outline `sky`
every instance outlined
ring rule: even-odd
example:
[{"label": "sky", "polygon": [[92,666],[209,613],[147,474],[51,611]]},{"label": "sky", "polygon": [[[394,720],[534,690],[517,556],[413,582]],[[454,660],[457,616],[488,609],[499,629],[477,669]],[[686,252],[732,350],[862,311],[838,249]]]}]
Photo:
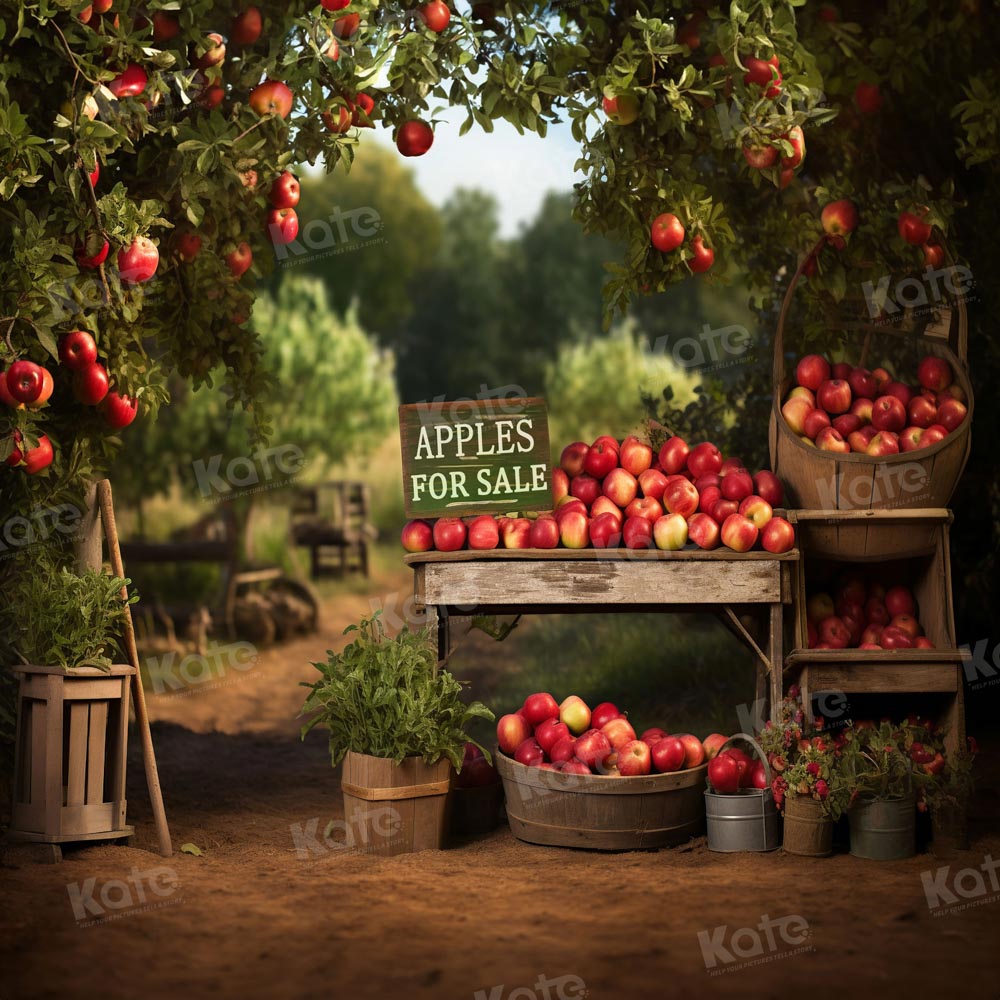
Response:
[{"label": "sky", "polygon": [[[502,121],[496,122],[494,133],[486,134],[476,125],[462,137],[457,134],[465,116],[463,109],[450,109],[436,122],[434,144],[425,156],[409,158],[407,165],[413,168],[421,191],[435,206],[441,206],[458,187],[474,187],[491,193],[500,205],[501,234],[506,237],[515,235],[522,224],[534,219],[545,195],[550,191],[569,191],[580,176],[574,174],[574,164],[579,155],[579,146],[573,139],[568,125],[552,126],[544,140],[529,132],[519,136],[514,127]],[[375,140],[394,149],[389,132],[376,130]],[[371,136],[364,136],[363,141],[371,141]]]}]

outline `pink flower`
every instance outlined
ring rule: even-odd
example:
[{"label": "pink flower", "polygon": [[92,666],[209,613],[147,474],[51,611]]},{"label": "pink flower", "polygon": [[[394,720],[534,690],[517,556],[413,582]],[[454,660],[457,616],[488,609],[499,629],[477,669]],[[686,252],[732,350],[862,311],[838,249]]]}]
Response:
[{"label": "pink flower", "polygon": [[829,794],[829,787],[826,781],[821,779],[816,782],[815,788],[816,792],[821,799],[825,799]]},{"label": "pink flower", "polygon": [[792,684],[788,689],[787,693],[787,697],[791,699],[797,699],[800,694],[800,686],[796,684]]},{"label": "pink flower", "polygon": [[818,777],[821,773],[821,769],[819,764],[815,762],[810,762],[806,768],[808,774],[814,777]]},{"label": "pink flower", "polygon": [[770,763],[773,769],[779,772],[784,771],[787,766],[787,761],[782,755],[775,755],[774,756]]},{"label": "pink flower", "polygon": [[812,742],[812,746],[817,750],[822,752],[826,750],[826,744],[822,737],[814,737]]},{"label": "pink flower", "polygon": [[794,720],[797,725],[801,725],[804,721],[805,717],[803,711],[800,709],[795,712]]}]

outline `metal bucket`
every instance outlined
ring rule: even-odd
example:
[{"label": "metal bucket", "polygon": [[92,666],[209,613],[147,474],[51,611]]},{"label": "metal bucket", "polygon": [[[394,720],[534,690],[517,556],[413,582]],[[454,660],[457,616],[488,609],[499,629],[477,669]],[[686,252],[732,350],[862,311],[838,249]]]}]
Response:
[{"label": "metal bucket", "polygon": [[898,860],[912,857],[916,854],[915,831],[915,797],[912,793],[901,799],[872,799],[855,805],[849,810],[850,833],[850,853],[856,857],[878,860]]},{"label": "metal bucket", "polygon": [[764,852],[774,850],[780,846],[778,815],[770,785],[771,775],[766,756],[753,737],[742,733],[732,737],[722,749],[726,749],[731,742],[743,740],[751,746],[763,762],[768,781],[768,789],[742,789],[736,793],[727,794],[717,793],[706,787],[705,798],[708,848],[713,851],[730,853],[743,851]]},{"label": "metal bucket", "polygon": [[808,796],[792,796],[785,799],[783,835],[783,848],[785,852],[804,856],[823,857],[832,854],[833,825],[832,820],[826,815],[820,802]]},{"label": "metal bucket", "polygon": [[969,849],[968,827],[965,805],[961,804],[950,808],[936,809],[931,812],[932,843],[931,848],[935,857],[946,860],[952,860],[962,851]]}]

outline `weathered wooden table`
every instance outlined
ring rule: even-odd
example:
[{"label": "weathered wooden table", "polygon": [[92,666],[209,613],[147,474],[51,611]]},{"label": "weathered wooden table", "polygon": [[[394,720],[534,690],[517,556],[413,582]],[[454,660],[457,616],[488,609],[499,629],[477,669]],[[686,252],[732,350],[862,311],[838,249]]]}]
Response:
[{"label": "weathered wooden table", "polygon": [[409,554],[404,559],[414,569],[415,599],[427,609],[428,624],[437,627],[439,658],[444,661],[450,652],[450,618],[486,614],[689,612],[715,612],[757,656],[757,697],[773,709],[781,702],[786,605],[792,604],[794,589],[793,570],[800,556],[797,548],[780,555],[757,551],[739,554],[727,549],[705,550],[687,548],[679,551],[637,550],[507,549]]}]

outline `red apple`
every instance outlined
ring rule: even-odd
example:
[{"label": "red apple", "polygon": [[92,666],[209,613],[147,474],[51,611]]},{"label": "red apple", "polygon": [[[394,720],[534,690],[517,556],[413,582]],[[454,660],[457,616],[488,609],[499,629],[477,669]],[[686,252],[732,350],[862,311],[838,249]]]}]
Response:
[{"label": "red apple", "polygon": [[465,523],[459,518],[451,517],[437,519],[433,528],[433,538],[435,547],[441,551],[455,551],[463,548],[467,537],[467,529]]},{"label": "red apple", "polygon": [[728,500],[721,498],[716,503],[710,512],[710,516],[721,526],[729,516],[739,512],[739,504],[735,501]]},{"label": "red apple", "polygon": [[[939,403],[945,399],[952,398],[956,399],[960,402],[967,404],[968,400],[967,395],[960,385],[953,383],[936,393],[937,399]],[[934,391],[925,389],[924,391],[930,392]]]},{"label": "red apple", "polygon": [[105,85],[117,99],[140,96],[144,91],[148,82],[148,77],[144,69],[136,64],[129,64],[124,71]]},{"label": "red apple", "polygon": [[82,330],[74,330],[64,335],[59,341],[59,357],[62,364],[67,368],[73,371],[78,371],[97,361],[97,349],[95,340],[90,333]]},{"label": "red apple", "polygon": [[577,476],[583,472],[585,460],[589,447],[586,443],[578,441],[566,446],[563,450],[560,459],[560,465],[569,477]]},{"label": "red apple", "polygon": [[[740,468],[722,476],[721,491],[724,498],[730,500],[741,501],[753,493],[753,481],[749,472],[744,468]],[[690,513],[697,509],[696,505]]]},{"label": "red apple", "polygon": [[800,398],[805,399],[813,409],[816,405],[816,396],[814,391],[802,386],[795,386],[788,394],[787,399]]},{"label": "red apple", "polygon": [[529,767],[534,766],[538,766],[544,762],[544,753],[541,747],[534,738],[530,737],[522,742],[516,749],[514,756],[518,762]]},{"label": "red apple", "polygon": [[[568,496],[559,502],[555,514],[557,521],[570,512],[575,511],[587,517],[588,511],[588,507],[583,501],[576,497]],[[598,500],[602,499],[598,496]]]},{"label": "red apple", "polygon": [[576,739],[574,747],[575,757],[593,770],[601,768],[612,751],[611,745],[604,733],[596,729],[591,729]]},{"label": "red apple", "polygon": [[499,526],[501,539],[504,549],[523,549],[530,548],[530,534],[532,522],[525,518],[509,518],[505,517],[500,520]]},{"label": "red apple", "polygon": [[817,405],[831,414],[838,415],[849,411],[852,402],[851,387],[845,380],[832,379],[826,381],[821,384],[817,393]]},{"label": "red apple", "polygon": [[923,630],[919,622],[912,614],[906,613],[901,613],[894,616],[887,627],[898,628],[910,636],[914,640],[922,634]]},{"label": "red apple", "polygon": [[818,449],[831,452],[840,453],[849,453],[850,449],[850,445],[836,429],[831,426],[823,429],[816,438],[816,445]]},{"label": "red apple", "polygon": [[938,443],[946,438],[949,432],[946,428],[939,424],[933,424],[925,430],[921,440],[921,444],[923,448],[927,448]]},{"label": "red apple", "polygon": [[847,648],[850,642],[850,631],[841,618],[835,615],[831,615],[818,622],[817,626],[818,636],[821,642],[836,648]]},{"label": "red apple", "polygon": [[644,518],[648,520],[652,523],[662,516],[664,512],[663,508],[659,502],[651,498],[645,497],[635,499],[628,504],[624,512],[626,521],[631,518],[638,517]]},{"label": "red apple", "polygon": [[937,408],[937,422],[945,428],[949,433],[961,425],[967,415],[967,407],[961,402],[953,398],[946,398]]},{"label": "red apple", "polygon": [[591,725],[594,729],[600,729],[609,722],[620,717],[625,717],[626,713],[621,712],[615,704],[607,702],[597,704],[592,712]]},{"label": "red apple", "polygon": [[696,445],[690,452],[687,461],[687,468],[696,478],[709,473],[717,473],[721,470],[723,458],[720,451],[715,445],[707,442]]},{"label": "red apple", "polygon": [[907,586],[898,585],[890,588],[885,595],[884,601],[888,614],[893,618],[899,615],[917,616],[917,605],[911,590]]},{"label": "red apple", "polygon": [[294,208],[283,208],[279,209],[272,209],[267,216],[267,234],[273,245],[286,245],[292,242],[298,235],[299,225],[297,213]]},{"label": "red apple", "polygon": [[932,227],[919,216],[909,211],[902,211],[898,219],[898,230],[901,237],[908,243],[915,246],[922,246],[927,243],[931,235]]},{"label": "red apple", "polygon": [[891,618],[883,600],[877,597],[871,597],[866,603],[864,609],[864,616],[869,625],[885,626]]},{"label": "red apple", "polygon": [[812,410],[807,414],[803,423],[803,433],[810,438],[815,440],[822,430],[831,427],[831,420],[828,414],[820,408],[817,408]]},{"label": "red apple", "polygon": [[921,635],[914,640],[914,648],[921,649],[934,649],[935,647],[932,641],[925,636]]},{"label": "red apple", "polygon": [[591,506],[589,514],[592,519],[598,517],[603,514],[612,514],[618,522],[620,526],[624,518],[623,510],[607,496],[603,495],[597,498]]},{"label": "red apple", "polygon": [[926,428],[938,421],[938,409],[934,402],[924,396],[920,395],[912,398],[907,407],[907,417],[909,425],[920,428]]},{"label": "red apple", "polygon": [[589,543],[589,533],[588,518],[584,515],[575,511],[571,511],[563,516],[559,521],[560,535],[561,541],[564,547],[574,549],[586,548]]},{"label": "red apple", "polygon": [[722,499],[721,488],[713,486],[707,488],[700,492],[699,501],[699,510],[703,513],[711,515],[717,503]]},{"label": "red apple", "polygon": [[848,362],[836,362],[831,367],[831,377],[834,379],[847,380],[853,368]]},{"label": "red apple", "polygon": [[879,431],[888,431],[897,432],[903,429],[906,425],[907,414],[905,405],[897,396],[887,394],[879,397],[873,404],[872,425]]},{"label": "red apple", "polygon": [[867,453],[868,446],[877,433],[874,427],[867,425],[859,430],[851,433],[848,437],[848,442],[852,451],[862,453]]},{"label": "red apple", "polygon": [[653,525],[653,535],[656,546],[661,550],[674,551],[682,549],[687,544],[688,534],[688,525],[686,519],[681,514],[670,514],[658,518]]},{"label": "red apple", "polygon": [[891,396],[899,400],[905,408],[914,396],[914,391],[908,386],[902,383],[893,381],[884,386],[880,391],[880,395]]},{"label": "red apple", "polygon": [[673,436],[661,447],[658,457],[658,462],[664,473],[668,475],[677,474],[683,471],[687,465],[690,452],[688,445],[683,439],[677,436]]},{"label": "red apple", "polygon": [[[552,517],[540,517],[530,523],[529,540],[531,548],[546,549],[554,549],[559,545],[561,535],[559,523]],[[470,548],[477,547],[471,544],[471,528],[470,531]]]},{"label": "red apple", "polygon": [[623,468],[613,468],[606,476],[601,484],[604,495],[615,503],[619,507],[625,510],[636,497],[639,489],[639,484],[634,474]]},{"label": "red apple", "polygon": [[677,771],[683,768],[686,754],[686,749],[683,742],[675,736],[666,736],[655,743],[651,750],[652,763],[656,771],[660,773],[668,773]]},{"label": "red apple", "polygon": [[648,549],[653,547],[652,530],[653,521],[649,517],[639,516],[629,516],[624,523],[622,530],[622,537],[625,547],[629,549]]},{"label": "red apple", "polygon": [[139,236],[127,247],[119,251],[117,258],[118,269],[122,280],[128,284],[144,283],[152,278],[157,269],[159,258],[158,250],[151,240],[144,236]]},{"label": "red apple", "polygon": [[502,715],[497,725],[497,735],[498,743],[502,751],[510,755],[514,754],[518,747],[531,736],[531,727],[519,713]]},{"label": "red apple", "polygon": [[772,517],[765,525],[761,533],[761,544],[765,550],[774,554],[781,554],[791,550],[795,545],[795,537],[794,528],[790,522],[781,517]]},{"label": "red apple", "polygon": [[545,720],[551,718],[559,719],[559,707],[552,695],[546,692],[539,692],[530,695],[526,698],[521,710],[530,725],[537,727]]},{"label": "red apple", "polygon": [[596,549],[616,548],[620,546],[622,537],[622,521],[620,517],[605,512],[590,520],[588,527],[588,535],[591,545]]},{"label": "red apple", "polygon": [[669,480],[663,494],[663,503],[667,511],[672,514],[680,514],[686,518],[691,516],[698,510],[700,501],[699,494],[694,484],[680,477]]},{"label": "red apple", "polygon": [[77,371],[73,379],[73,391],[76,398],[81,404],[95,406],[103,400],[108,393],[109,381],[107,372],[103,365],[97,363],[93,363]]},{"label": "red apple", "polygon": [[939,392],[945,389],[951,385],[954,377],[952,368],[946,359],[930,355],[924,357],[920,362],[917,369],[917,379],[923,387]]},{"label": "red apple", "polygon": [[677,216],[671,213],[662,213],[655,218],[651,226],[651,241],[653,246],[662,252],[671,252],[683,243],[685,236],[685,229]]},{"label": "red apple", "polygon": [[269,201],[274,209],[296,208],[300,200],[300,184],[297,178],[290,171],[284,170],[273,182],[268,195]]},{"label": "red apple", "polygon": [[551,476],[553,504],[557,504],[562,498],[569,495],[569,477],[562,468],[558,466],[552,469]]},{"label": "red apple", "polygon": [[468,526],[468,544],[470,549],[484,550],[495,549],[499,544],[499,528],[496,518],[491,515],[484,514],[474,518]]},{"label": "red apple", "polygon": [[633,726],[623,717],[618,717],[604,724],[600,730],[607,738],[613,749],[618,750],[628,742],[637,739]]},{"label": "red apple", "polygon": [[603,480],[618,464],[618,451],[602,443],[595,442],[590,448],[585,456],[584,465],[585,473],[598,480]]},{"label": "red apple", "polygon": [[547,756],[551,750],[559,740],[570,738],[570,730],[564,723],[560,722],[558,716],[544,719],[537,727],[533,735]]},{"label": "red apple", "polygon": [[656,469],[648,469],[639,475],[638,482],[642,495],[660,501],[667,484],[667,477],[660,471]]},{"label": "red apple", "polygon": [[625,93],[610,97],[604,96],[602,102],[604,112],[612,123],[619,126],[626,126],[637,120],[640,114],[640,107],[639,102],[633,94]]},{"label": "red apple", "polygon": [[779,507],[783,501],[783,487],[779,478],[772,472],[768,470],[761,470],[754,475],[753,480],[754,492],[768,502],[773,507]]},{"label": "red apple", "polygon": [[832,425],[835,430],[846,440],[851,433],[861,429],[863,425],[861,418],[853,413],[847,413],[838,416],[833,420]]},{"label": "red apple", "polygon": [[258,85],[250,92],[248,103],[251,109],[261,116],[272,114],[277,115],[283,119],[288,117],[293,106],[294,95],[284,82],[269,79]]},{"label": "red apple", "polygon": [[651,746],[657,741],[666,737],[670,734],[659,727],[651,727],[643,732],[639,738]]},{"label": "red apple", "polygon": [[731,794],[738,792],[740,785],[740,772],[738,762],[728,752],[711,758],[708,765],[708,779],[712,788],[716,793]]},{"label": "red apple", "polygon": [[690,734],[679,734],[677,737],[683,745],[685,750],[685,754],[683,768],[688,769],[699,766],[705,759],[705,750],[700,740],[696,737]]},{"label": "red apple", "polygon": [[585,472],[570,479],[570,495],[579,499],[588,507],[601,495],[601,481],[589,473]]},{"label": "red apple", "polygon": [[866,646],[874,646],[879,647],[879,639],[885,625],[879,624],[868,624],[862,632],[860,639],[859,648]]},{"label": "red apple", "polygon": [[260,10],[254,6],[249,6],[234,18],[230,32],[230,39],[238,46],[244,48],[254,45],[258,40],[262,32],[263,22]]},{"label": "red apple", "polygon": [[628,436],[622,444],[619,454],[619,462],[622,468],[636,477],[651,467],[653,460],[653,452],[651,447],[632,436]]},{"label": "red apple", "polygon": [[242,242],[235,250],[226,255],[225,260],[232,276],[239,279],[250,267],[253,261],[253,255],[250,247],[246,242]]},{"label": "red apple", "polygon": [[558,764],[574,759],[576,738],[572,736],[568,736],[558,740],[551,748],[549,752],[549,757],[552,762]]},{"label": "red apple", "polygon": [[821,211],[821,223],[825,232],[832,236],[845,236],[852,232],[858,224],[858,214],[854,205],[849,199],[841,199],[828,204]]},{"label": "red apple", "polygon": [[874,401],[867,399],[856,399],[852,404],[850,413],[858,417],[863,425],[871,422]]},{"label": "red apple", "polygon": [[760,496],[752,495],[743,500],[740,504],[738,512],[746,517],[761,530],[773,518],[773,507]]},{"label": "red apple", "polygon": [[714,733],[707,736],[703,742],[703,747],[705,751],[705,757],[710,760],[716,757],[729,739],[725,736],[718,733]]},{"label": "red apple", "polygon": [[922,440],[925,432],[921,427],[912,426],[904,429],[899,436],[899,445],[900,451],[904,453],[919,450],[924,447]]},{"label": "red apple", "polygon": [[891,432],[879,432],[871,439],[866,450],[866,454],[873,457],[883,457],[888,455],[897,454],[899,451],[898,440],[895,434]]},{"label": "red apple", "polygon": [[858,367],[853,369],[847,379],[854,397],[872,399],[876,397],[878,387],[874,377],[868,369]]},{"label": "red apple", "polygon": [[800,398],[793,398],[786,401],[781,408],[781,413],[789,428],[797,435],[805,435],[805,423],[806,419],[813,409],[807,400]]},{"label": "red apple", "polygon": [[694,542],[700,549],[711,550],[718,546],[720,538],[720,527],[707,513],[698,513],[688,519],[688,534],[690,541]]},{"label": "red apple", "polygon": [[432,526],[426,520],[410,520],[404,527],[401,534],[401,541],[404,548],[409,552],[416,553],[430,551],[434,546]]},{"label": "red apple", "polygon": [[734,551],[743,552],[752,549],[757,540],[758,534],[758,527],[747,518],[737,512],[729,516],[722,525],[720,534],[723,544]]},{"label": "red apple", "polygon": [[880,635],[879,644],[884,649],[905,649],[913,647],[913,639],[908,633],[899,628],[891,626],[884,627]]},{"label": "red apple", "polygon": [[432,128],[428,123],[420,120],[410,120],[403,123],[397,131],[396,140],[397,149],[403,156],[410,157],[422,156],[430,149],[433,143],[434,135]]}]

